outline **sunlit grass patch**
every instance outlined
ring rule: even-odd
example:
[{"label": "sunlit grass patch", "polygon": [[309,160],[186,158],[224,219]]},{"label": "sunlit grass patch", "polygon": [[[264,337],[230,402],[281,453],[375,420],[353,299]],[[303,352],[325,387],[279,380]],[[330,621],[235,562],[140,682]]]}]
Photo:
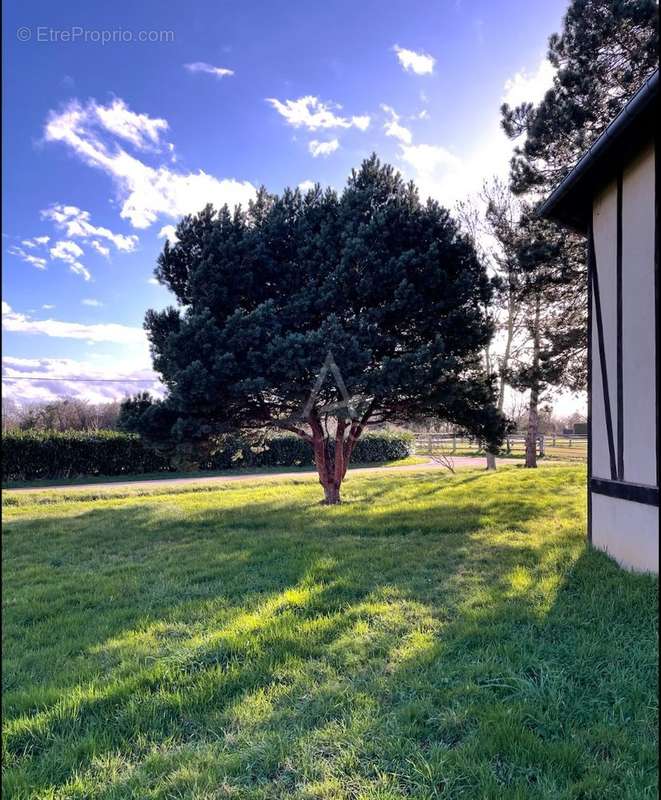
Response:
[{"label": "sunlit grass patch", "polygon": [[313,479],[261,484],[241,483],[194,490],[73,490],[4,498],[4,796],[18,798],[342,798],[651,798],[656,796],[656,579],[624,573],[602,554],[585,549],[585,469],[552,467],[534,472],[512,467],[493,472],[419,473],[348,477],[341,507],[319,506],[319,486]]}]

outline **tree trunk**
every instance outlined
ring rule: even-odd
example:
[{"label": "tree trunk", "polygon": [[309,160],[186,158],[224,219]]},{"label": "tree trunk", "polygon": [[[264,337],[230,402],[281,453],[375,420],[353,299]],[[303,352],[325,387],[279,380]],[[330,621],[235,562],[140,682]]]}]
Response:
[{"label": "tree trunk", "polygon": [[525,468],[537,468],[537,441],[539,426],[539,414],[538,410],[539,398],[539,380],[538,376],[540,356],[540,335],[539,326],[541,307],[541,302],[539,292],[536,297],[533,336],[532,380],[530,393],[528,426],[526,437],[526,445]]},{"label": "tree trunk", "polygon": [[323,503],[326,505],[332,505],[341,503],[340,491],[340,487],[331,482],[331,483],[324,485],[324,495],[325,495]]},{"label": "tree trunk", "polygon": [[496,458],[493,453],[487,452],[486,455],[486,470],[496,470]]},{"label": "tree trunk", "polygon": [[325,434],[324,427],[316,412],[311,413],[308,419],[308,423],[312,430],[311,442],[313,447],[314,459],[320,482],[324,490],[324,497],[323,504],[332,505],[341,503],[340,487],[347,471],[355,444],[360,436],[369,417],[370,408],[362,419],[351,421],[348,436],[345,440],[344,434],[349,424],[347,420],[337,420],[334,443]]}]

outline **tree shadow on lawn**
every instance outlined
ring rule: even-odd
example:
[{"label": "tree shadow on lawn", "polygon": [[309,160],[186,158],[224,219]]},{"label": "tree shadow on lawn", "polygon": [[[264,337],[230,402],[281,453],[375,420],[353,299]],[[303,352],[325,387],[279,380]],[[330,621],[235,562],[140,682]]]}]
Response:
[{"label": "tree shadow on lawn", "polygon": [[[136,797],[223,797],[222,786],[245,797],[426,797],[430,796],[563,797],[567,786],[589,781],[623,787],[612,763],[635,770],[637,759],[627,737],[646,725],[648,652],[638,665],[632,663],[633,616],[647,637],[649,593],[645,579],[624,575],[599,554],[585,554],[577,528],[550,529],[545,538],[534,538],[529,527],[537,517],[527,505],[513,520],[502,520],[489,504],[461,506],[471,526],[456,525],[457,509],[438,502],[429,507],[435,523],[420,522],[420,507],[364,517],[356,529],[347,521],[358,512],[349,506],[326,513],[304,500],[288,510],[256,506],[241,510],[206,509],[168,522],[148,504],[86,511],[68,552],[78,570],[68,585],[83,610],[68,631],[56,623],[67,607],[42,621],[40,640],[70,638],[72,650],[53,682],[50,701],[12,706],[5,751],[9,759],[8,797],[61,787],[53,796]],[[105,564],[109,554],[81,544],[85,529],[96,531],[97,549],[113,530],[130,536],[113,565]],[[12,537],[41,529],[44,549],[57,520],[12,524]],[[633,680],[595,680],[614,660],[625,659]],[[32,636],[36,619],[24,626],[15,618],[8,637]],[[18,662],[21,679],[49,685],[48,671],[36,676]],[[618,713],[625,715],[625,734],[609,703],[628,694]],[[83,664],[71,683],[71,660]],[[84,625],[91,612],[99,626]],[[609,593],[599,589],[605,574]]]}]

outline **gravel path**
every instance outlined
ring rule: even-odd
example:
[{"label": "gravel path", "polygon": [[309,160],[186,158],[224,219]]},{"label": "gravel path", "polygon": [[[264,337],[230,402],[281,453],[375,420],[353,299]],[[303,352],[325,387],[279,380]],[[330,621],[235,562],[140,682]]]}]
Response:
[{"label": "gravel path", "polygon": [[[55,490],[64,491],[75,489],[110,489],[139,487],[143,486],[156,487],[179,486],[189,484],[205,485],[238,481],[261,481],[316,477],[317,473],[313,470],[273,473],[245,473],[233,475],[202,477],[150,479],[125,481],[114,481],[99,483],[52,485],[26,488],[7,489],[3,491],[26,493]],[[402,471],[414,471],[436,469],[446,469],[436,461],[430,460],[426,463],[387,467],[362,467],[350,469],[346,479],[350,479],[352,475],[370,473],[390,473]],[[468,467],[485,468],[485,459],[480,457],[458,456],[452,459],[455,469]]]}]

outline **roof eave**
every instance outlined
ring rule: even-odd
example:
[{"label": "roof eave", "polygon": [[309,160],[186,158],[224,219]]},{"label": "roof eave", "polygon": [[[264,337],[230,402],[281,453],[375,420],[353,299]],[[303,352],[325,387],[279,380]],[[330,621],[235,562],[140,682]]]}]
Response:
[{"label": "roof eave", "polygon": [[[555,220],[568,227],[580,232],[586,232],[592,195],[610,178],[612,170],[605,174],[595,174],[595,169],[607,159],[611,163],[619,163],[645,135],[644,124],[654,112],[654,105],[658,91],[658,68],[647,80],[566,176],[536,211],[541,217]],[[642,128],[643,136],[633,134],[638,128]]]}]

